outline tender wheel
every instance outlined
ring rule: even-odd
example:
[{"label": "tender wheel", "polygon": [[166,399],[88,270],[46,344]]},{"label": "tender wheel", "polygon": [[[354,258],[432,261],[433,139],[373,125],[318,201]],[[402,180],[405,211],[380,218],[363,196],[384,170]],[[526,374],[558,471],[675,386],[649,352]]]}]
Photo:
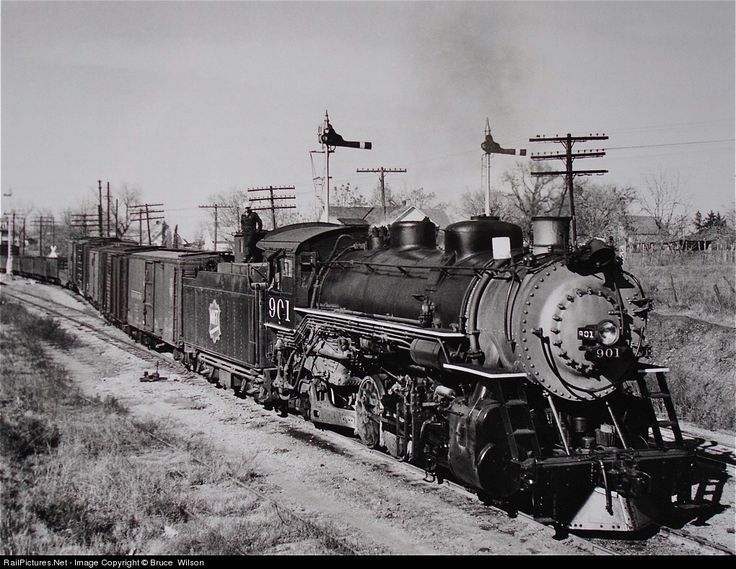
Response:
[{"label": "tender wheel", "polygon": [[381,420],[383,409],[382,398],[385,392],[382,382],[378,377],[368,376],[362,380],[359,387],[355,406],[356,424],[356,431],[363,443],[370,448],[377,448],[380,444]]}]

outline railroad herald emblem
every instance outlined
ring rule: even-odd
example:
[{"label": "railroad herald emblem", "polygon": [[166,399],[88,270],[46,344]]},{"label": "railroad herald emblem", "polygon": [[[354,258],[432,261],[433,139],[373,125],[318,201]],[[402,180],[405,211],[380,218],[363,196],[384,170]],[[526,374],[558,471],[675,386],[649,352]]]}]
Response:
[{"label": "railroad herald emblem", "polygon": [[209,304],[209,334],[213,342],[217,343],[221,336],[220,319],[221,310],[215,299]]}]

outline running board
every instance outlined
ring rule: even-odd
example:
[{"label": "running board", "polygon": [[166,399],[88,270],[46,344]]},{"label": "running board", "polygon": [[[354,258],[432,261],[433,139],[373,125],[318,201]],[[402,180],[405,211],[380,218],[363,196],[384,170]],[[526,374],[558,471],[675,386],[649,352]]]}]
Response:
[{"label": "running board", "polygon": [[486,368],[469,364],[452,364],[444,363],[443,368],[451,371],[455,371],[483,377],[489,379],[510,379],[514,378],[523,379],[529,377],[525,372],[509,372],[505,370],[496,368]]}]

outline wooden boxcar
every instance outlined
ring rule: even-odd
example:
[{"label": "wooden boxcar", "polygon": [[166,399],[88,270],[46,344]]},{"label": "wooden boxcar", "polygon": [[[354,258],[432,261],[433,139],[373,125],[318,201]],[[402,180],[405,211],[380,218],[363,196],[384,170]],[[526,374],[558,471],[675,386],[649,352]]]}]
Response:
[{"label": "wooden boxcar", "polygon": [[127,322],[128,298],[128,272],[129,258],[132,253],[161,249],[155,246],[124,245],[110,249],[106,254],[105,271],[104,295],[102,301],[102,310],[105,317],[116,325],[125,326]]},{"label": "wooden boxcar", "polygon": [[[91,249],[97,246],[119,242],[122,240],[116,238],[102,237],[85,237],[74,241],[69,249],[68,268],[68,276],[70,285],[81,293],[84,297],[89,297],[89,254]],[[124,241],[125,243],[134,244],[132,241]]]},{"label": "wooden boxcar", "polygon": [[199,251],[158,249],[157,250],[132,253],[129,257],[128,266],[128,293],[127,322],[134,335],[145,341],[155,340],[176,348],[179,344],[182,318],[182,277],[194,277],[201,270],[215,271],[219,261],[223,259],[223,254]]},{"label": "wooden boxcar", "polygon": [[106,300],[108,299],[107,288],[111,283],[108,273],[110,268],[108,262],[110,253],[119,250],[129,252],[140,250],[149,250],[159,248],[151,246],[140,246],[131,241],[116,241],[90,245],[87,257],[87,285],[88,297],[91,303],[107,317],[108,311]]}]

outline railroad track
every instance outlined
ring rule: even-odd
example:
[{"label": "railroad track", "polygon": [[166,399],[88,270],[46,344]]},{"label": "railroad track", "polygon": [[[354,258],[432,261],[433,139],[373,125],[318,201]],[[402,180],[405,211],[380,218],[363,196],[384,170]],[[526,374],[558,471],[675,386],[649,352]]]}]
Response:
[{"label": "railroad track", "polygon": [[[44,311],[54,316],[65,319],[91,332],[95,335],[122,349],[136,351],[145,361],[156,361],[164,364],[171,369],[175,369],[178,364],[170,357],[147,348],[129,338],[120,330],[107,322],[96,312],[90,312],[58,303],[47,298],[27,291],[20,292],[16,289],[10,289],[2,287],[2,294]],[[109,332],[99,327],[100,323],[116,333]],[[82,318],[93,319],[94,323],[87,322]],[[80,302],[86,302],[80,297],[73,297]],[[89,308],[94,310],[90,304]]]},{"label": "railroad track", "polygon": [[[146,361],[162,363],[169,369],[182,372],[185,382],[199,385],[206,380],[186,369],[183,365],[169,357],[149,349],[123,336],[123,332],[104,321],[98,313],[67,306],[31,292],[2,287],[3,294],[57,317],[65,319],[90,331],[98,337],[126,351],[134,351]],[[409,463],[399,461],[379,451],[370,449],[355,440],[332,431],[305,429],[306,423],[296,417],[291,416],[281,420],[290,422],[289,429],[301,431],[299,439],[308,442],[305,437],[318,438],[350,450],[354,455],[363,456],[395,470],[403,471],[408,481],[415,481],[417,476],[427,477],[425,471]],[[735,555],[733,551],[722,545],[685,531],[661,527],[658,533],[673,543],[685,545],[702,553]],[[700,454],[705,458],[726,466],[732,472],[736,463],[734,459],[734,449],[709,440]],[[571,533],[566,539],[570,539],[570,544],[581,550],[597,555],[617,555],[628,553],[602,544],[599,539],[588,539]],[[475,492],[451,481],[444,480],[440,486],[448,491],[477,500]],[[274,412],[268,411],[253,401],[241,400],[254,415],[271,420]],[[529,524],[549,530],[549,526],[541,524],[528,514],[517,512],[516,516]],[[482,506],[498,512],[502,510],[493,506]],[[701,439],[686,430],[682,434]],[[102,323],[110,327],[108,331],[98,326]],[[83,300],[79,297],[74,297],[78,302]],[[262,495],[263,499],[273,500]]]}]

